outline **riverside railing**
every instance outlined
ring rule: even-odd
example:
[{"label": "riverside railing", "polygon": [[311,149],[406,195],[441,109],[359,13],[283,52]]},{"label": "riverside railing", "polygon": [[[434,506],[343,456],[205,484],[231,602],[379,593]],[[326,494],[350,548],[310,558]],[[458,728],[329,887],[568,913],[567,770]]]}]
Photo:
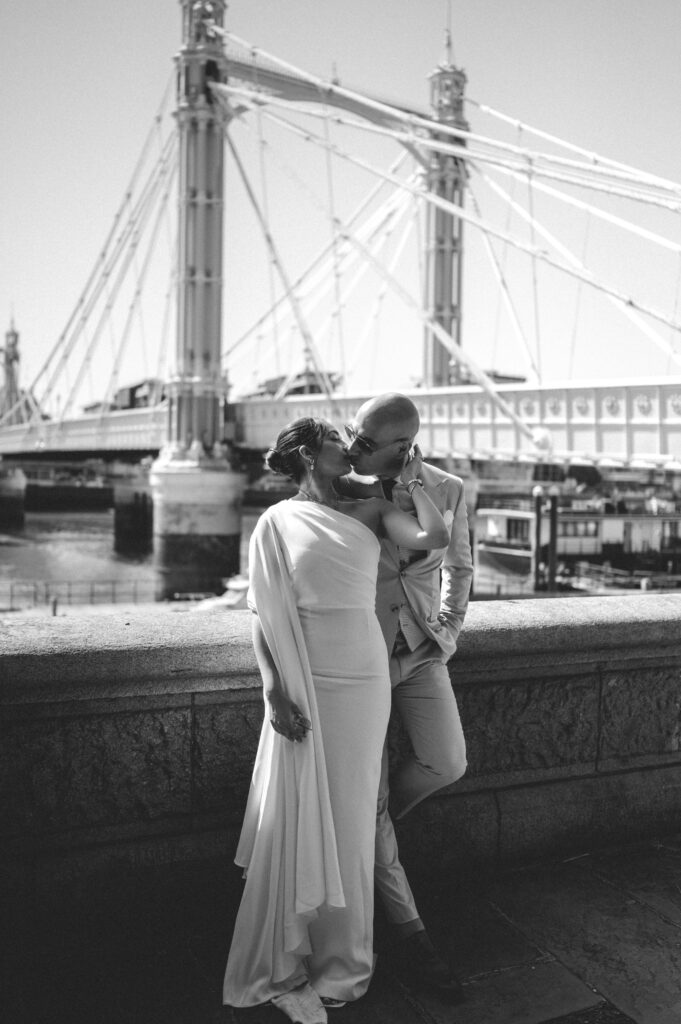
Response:
[{"label": "riverside railing", "polygon": [[[252,646],[250,612],[225,610],[218,619],[212,614],[173,614],[160,605],[144,615],[125,616],[115,609],[98,615],[4,617],[0,654],[0,774],[3,812],[0,822],[0,862],[11,902],[18,897],[40,903],[56,884],[85,874],[218,856],[230,860],[237,843],[263,716],[262,686]],[[678,834],[681,809],[681,761],[679,691],[681,668],[681,593],[472,603],[450,667],[467,745],[467,774],[397,822],[401,855],[410,876],[429,884],[472,868],[479,870],[557,856],[576,856],[600,848]],[[390,730],[391,761],[397,768],[410,748],[396,720]],[[242,885],[237,869],[224,879],[237,900]]]},{"label": "riverside railing", "polygon": [[155,581],[142,579],[124,580],[78,580],[58,581],[0,580],[0,609],[17,610],[54,605],[85,605],[131,603],[147,603],[156,601],[156,593],[157,585]]}]

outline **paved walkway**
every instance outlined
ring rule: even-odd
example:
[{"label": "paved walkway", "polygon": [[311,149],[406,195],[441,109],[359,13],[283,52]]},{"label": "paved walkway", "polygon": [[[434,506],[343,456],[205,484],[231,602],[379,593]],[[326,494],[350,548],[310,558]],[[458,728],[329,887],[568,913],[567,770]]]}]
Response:
[{"label": "paved walkway", "polygon": [[[467,992],[467,1003],[454,1008],[409,987],[408,969],[400,961],[385,924],[377,921],[378,968],[369,995],[356,1004],[328,1014],[334,1024],[681,1024],[681,837],[656,843],[508,873],[504,877],[449,880],[431,895],[419,894],[423,913],[433,936],[456,965]],[[0,908],[10,947],[0,982],[0,1018],[4,1024],[285,1024],[286,1018],[271,1007],[236,1012],[220,1006],[220,986],[235,907],[226,896],[233,867],[210,862],[197,869],[184,866],[153,867],[101,884],[91,878],[49,895],[31,910],[8,898]]]}]

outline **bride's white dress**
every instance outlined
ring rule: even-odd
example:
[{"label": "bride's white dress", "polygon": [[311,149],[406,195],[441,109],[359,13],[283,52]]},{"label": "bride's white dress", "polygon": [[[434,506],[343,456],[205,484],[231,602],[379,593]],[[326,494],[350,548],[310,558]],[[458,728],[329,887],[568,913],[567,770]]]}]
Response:
[{"label": "bride's white dress", "polygon": [[355,1000],[366,992],[373,969],[373,880],[376,809],[382,750],[391,706],[386,646],[374,611],[379,542],[367,527],[342,513],[314,503],[287,500],[268,509],[259,519],[250,544],[250,604],[256,610],[286,691],[313,724],[303,743],[293,743],[274,732],[265,715],[236,862],[245,868],[245,887],[236,922],[224,980],[223,1002],[238,1007],[261,1003],[309,978],[318,994],[344,1000]]}]

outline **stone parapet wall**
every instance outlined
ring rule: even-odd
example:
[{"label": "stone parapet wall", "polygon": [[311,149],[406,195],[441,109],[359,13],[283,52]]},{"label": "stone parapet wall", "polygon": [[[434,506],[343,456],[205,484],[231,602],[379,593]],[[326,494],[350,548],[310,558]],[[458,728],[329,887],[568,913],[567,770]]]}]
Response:
[{"label": "stone parapet wall", "polygon": [[[55,619],[6,615],[0,622],[0,839],[10,884],[35,886],[92,869],[225,854],[230,860],[237,838],[262,716],[261,687],[250,643],[250,612],[205,614],[161,612],[141,615],[123,613]],[[483,865],[521,862],[556,853],[577,854],[601,846],[678,830],[681,794],[681,596],[643,596],[473,603],[450,669],[468,742],[469,770],[464,780],[423,804],[398,824],[401,849],[409,870],[418,875]],[[391,729],[392,760],[400,758],[407,742],[394,723]]]}]

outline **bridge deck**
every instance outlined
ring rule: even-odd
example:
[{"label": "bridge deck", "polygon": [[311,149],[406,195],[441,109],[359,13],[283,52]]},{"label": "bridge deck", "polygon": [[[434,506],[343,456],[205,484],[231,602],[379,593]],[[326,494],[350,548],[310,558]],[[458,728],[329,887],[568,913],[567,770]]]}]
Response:
[{"label": "bridge deck", "polygon": [[[560,456],[571,452],[625,459],[645,456],[664,458],[681,456],[681,376],[646,380],[545,385],[499,385],[498,392],[530,427],[543,432],[549,443],[545,450]],[[421,414],[421,441],[424,452],[535,453],[539,451],[478,386],[409,391]],[[40,452],[145,451],[161,448],[165,436],[166,406],[160,406],[84,416],[69,420],[0,428],[0,454],[11,455]],[[236,401],[236,441],[250,448],[266,450],[284,424],[302,415],[320,416],[339,424],[351,419],[355,410],[369,395],[329,396],[316,394],[291,396],[276,402],[268,398]]]}]

